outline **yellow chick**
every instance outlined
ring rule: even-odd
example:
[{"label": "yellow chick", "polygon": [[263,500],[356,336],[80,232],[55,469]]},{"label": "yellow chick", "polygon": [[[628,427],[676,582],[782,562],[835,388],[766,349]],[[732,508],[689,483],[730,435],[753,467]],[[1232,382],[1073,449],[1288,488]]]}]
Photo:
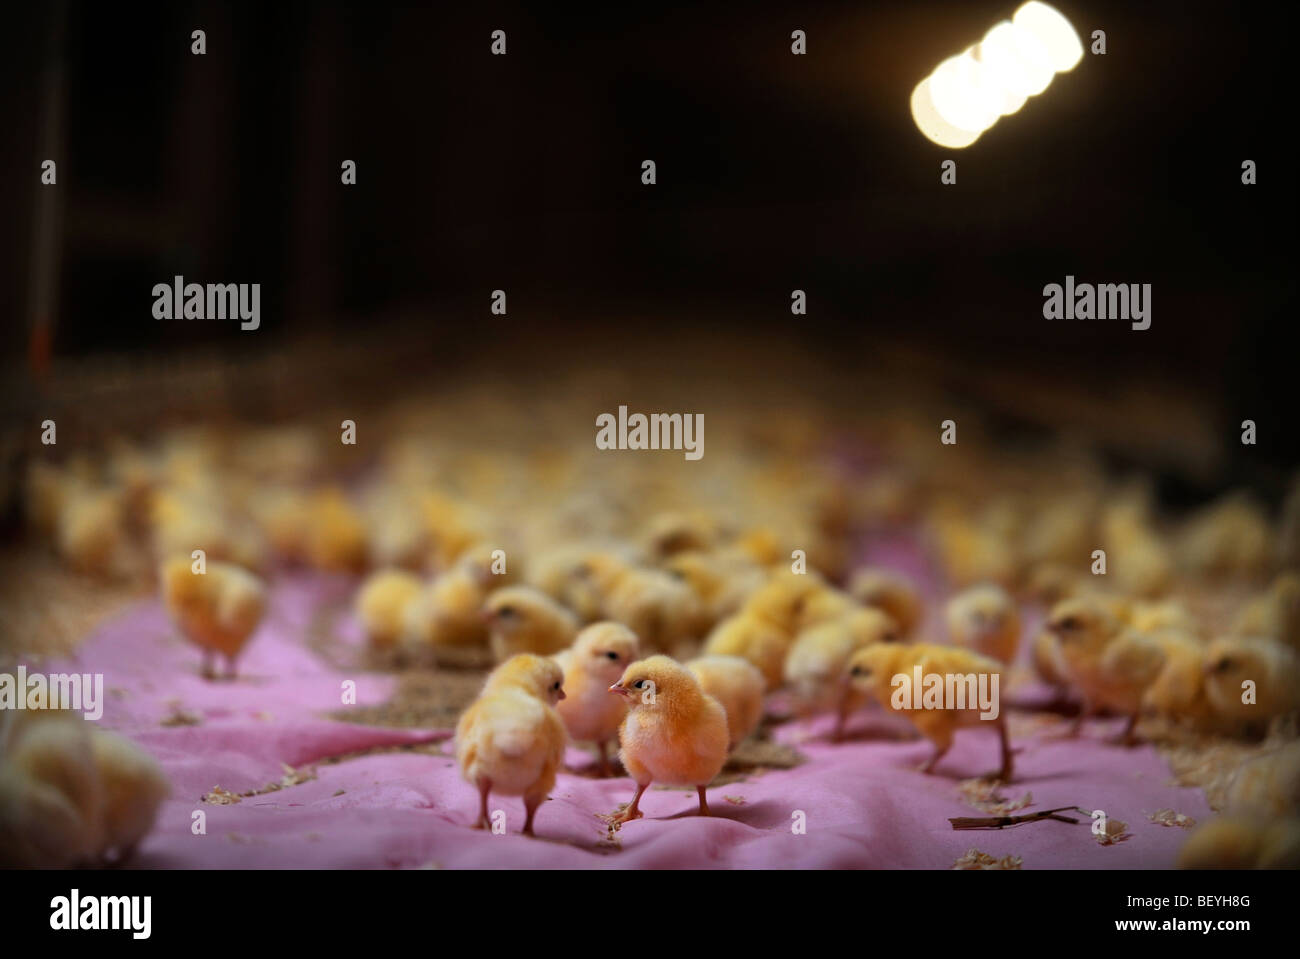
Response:
[{"label": "yellow chick", "polygon": [[858,606],[852,598],[832,588],[816,573],[797,574],[790,572],[782,572],[772,577],[746,600],[741,612],[765,620],[778,628],[791,640],[803,629],[836,618]]},{"label": "yellow chick", "polygon": [[692,552],[674,554],[664,564],[665,571],[682,581],[696,594],[704,614],[701,622],[710,628],[739,609],[748,594],[761,585],[765,578],[762,569],[736,554]]},{"label": "yellow chick", "polygon": [[675,651],[681,642],[697,637],[702,625],[703,609],[693,591],[677,578],[658,570],[634,568],[625,572],[605,598],[602,611],[607,618],[623,623],[635,632],[646,650],[661,651]]},{"label": "yellow chick", "polygon": [[1288,571],[1279,575],[1264,594],[1251,600],[1235,617],[1230,632],[1236,635],[1248,635],[1270,637],[1300,652],[1300,572]]},{"label": "yellow chick", "polygon": [[1300,869],[1300,819],[1290,818],[1271,821],[1240,817],[1223,817],[1206,823],[1194,831],[1180,851],[1178,865],[1182,869]]},{"label": "yellow chick", "polygon": [[1202,509],[1187,522],[1181,540],[1179,555],[1186,567],[1201,575],[1253,576],[1265,571],[1273,560],[1274,539],[1269,518],[1263,508],[1248,494],[1232,493]]},{"label": "yellow chick", "polygon": [[304,547],[307,561],[315,568],[327,571],[356,573],[365,568],[368,556],[368,535],[364,519],[339,488],[324,488],[310,496],[306,504],[309,520]]},{"label": "yellow chick", "polygon": [[1157,602],[1137,601],[1127,605],[1124,615],[1127,625],[1140,632],[1147,633],[1165,630],[1176,630],[1194,637],[1200,632],[1200,624],[1184,604],[1176,600],[1166,600]]},{"label": "yellow chick", "polygon": [[1284,746],[1248,760],[1235,772],[1227,790],[1226,807],[1231,813],[1272,818],[1300,814],[1300,741],[1294,740]]},{"label": "yellow chick", "polygon": [[784,663],[784,679],[792,688],[800,712],[835,711],[836,721],[831,740],[838,741],[842,738],[844,724],[855,705],[843,680],[847,663],[856,650],[877,642],[892,643],[902,641],[901,631],[893,619],[880,609],[865,606],[838,619],[811,627],[801,632],[790,648]]},{"label": "yellow chick", "polygon": [[729,736],[728,749],[732,749],[756,730],[762,718],[765,683],[761,672],[745,659],[733,656],[705,656],[688,661],[685,665],[696,678],[704,692],[718,701],[723,707],[727,721]]},{"label": "yellow chick", "polygon": [[129,739],[105,730],[91,729],[89,737],[102,788],[104,839],[101,858],[119,863],[129,860],[140,842],[153,827],[160,806],[169,793],[170,787],[156,760]]},{"label": "yellow chick", "polygon": [[1146,690],[1155,680],[1164,666],[1164,655],[1159,645],[1148,637],[1126,627],[1114,605],[1096,597],[1065,600],[1051,610],[1046,627],[1057,641],[1067,677],[1083,698],[1082,708],[1074,726],[1076,734],[1084,720],[1101,707],[1129,717],[1121,739],[1128,744],[1135,742],[1134,733]]},{"label": "yellow chick", "polygon": [[60,555],[73,569],[99,576],[114,577],[127,572],[127,540],[125,506],[120,490],[96,487],[74,482],[66,485],[61,507],[57,517],[57,542]]},{"label": "yellow chick", "polygon": [[459,562],[422,589],[418,596],[407,604],[403,618],[403,638],[417,648],[481,646],[489,640],[489,624],[484,615],[484,605],[496,577],[475,562]]},{"label": "yellow chick", "polygon": [[647,554],[654,560],[667,558],[682,552],[706,550],[711,548],[717,537],[716,524],[707,512],[665,512],[653,516],[644,533],[644,543]]},{"label": "yellow chick", "polygon": [[719,623],[705,640],[703,654],[709,656],[740,656],[758,668],[768,689],[776,689],[784,683],[784,664],[792,639],[790,635],[769,621],[751,613],[742,612]]},{"label": "yellow chick", "polygon": [[529,568],[530,582],[561,604],[574,611],[584,623],[594,622],[604,616],[604,601],[606,593],[630,567],[623,559],[612,552],[595,549],[585,545],[568,545],[553,548],[539,555]]},{"label": "yellow chick", "polygon": [[206,563],[206,572],[196,572],[189,557],[177,557],[163,564],[161,574],[163,602],[170,616],[185,637],[202,650],[204,676],[213,674],[213,656],[219,652],[226,660],[228,678],[236,674],[235,660],[260,624],[266,609],[267,599],[265,587],[257,576],[237,566],[215,561]]},{"label": "yellow chick", "polygon": [[1014,600],[1002,587],[992,584],[982,584],[967,588],[949,600],[945,608],[945,617],[950,637],[956,644],[993,658],[1005,664],[1014,662],[1019,642],[1021,625],[1018,610]]},{"label": "yellow chick", "polygon": [[700,815],[709,815],[705,789],[723,768],[728,750],[729,732],[725,710],[717,700],[705,693],[693,672],[668,657],[657,655],[630,664],[619,681],[610,687],[610,692],[626,698],[630,708],[620,728],[620,759],[637,787],[631,804],[615,818],[620,823],[640,818],[639,800],[651,783],[697,787]]},{"label": "yellow chick", "polygon": [[847,590],[850,596],[861,604],[883,610],[897,625],[903,638],[910,637],[919,626],[924,614],[922,600],[915,586],[902,576],[881,568],[867,567],[854,573]]},{"label": "yellow chick", "polygon": [[501,662],[518,653],[528,652],[549,655],[562,651],[571,645],[576,637],[579,625],[575,616],[568,610],[537,589],[525,586],[511,586],[496,590],[489,596],[484,609],[489,628],[491,649],[497,661]]},{"label": "yellow chick", "polygon": [[84,719],[55,711],[28,712],[3,717],[0,733],[0,845],[0,865],[33,868],[61,868],[88,862],[99,855],[104,837],[102,786]]},{"label": "yellow chick", "polygon": [[572,646],[553,657],[563,670],[566,698],[556,707],[573,741],[595,742],[598,748],[598,772],[603,776],[609,773],[607,746],[611,741],[617,742],[618,731],[627,710],[627,702],[608,693],[610,685],[618,681],[626,667],[638,658],[638,643],[636,635],[621,623],[599,622],[586,627],[579,633]]},{"label": "yellow chick", "polygon": [[405,570],[387,569],[371,574],[363,584],[356,597],[354,611],[371,646],[377,649],[393,649],[404,635],[408,607],[416,601],[424,587],[420,577]]},{"label": "yellow chick", "polygon": [[1181,724],[1195,726],[1206,723],[1211,717],[1210,703],[1207,697],[1204,671],[1205,645],[1196,637],[1181,630],[1169,628],[1151,632],[1148,637],[1161,648],[1164,659],[1162,667],[1156,678],[1144,693],[1144,705],[1161,715]]},{"label": "yellow chick", "polygon": [[507,659],[490,674],[481,694],[459,719],[455,738],[457,762],[464,779],[480,791],[480,814],[475,828],[487,828],[490,822],[488,806],[490,793],[524,797],[526,815],[523,833],[532,836],[535,811],[555,784],[567,741],[565,726],[554,706],[565,698],[562,669],[555,661],[533,654],[520,654]]},{"label": "yellow chick", "polygon": [[1204,665],[1207,697],[1214,712],[1225,724],[1238,729],[1264,730],[1274,718],[1291,714],[1300,708],[1300,656],[1292,648],[1266,638],[1236,637],[1221,637],[1211,642],[1205,652]]},{"label": "yellow chick", "polygon": [[[1004,664],[973,652],[955,647],[921,644],[876,643],[857,650],[848,661],[846,682],[856,696],[873,698],[885,708],[903,714],[934,746],[934,753],[921,769],[929,774],[951,747],[957,728],[989,723],[998,729],[1001,749],[1000,779],[1009,782],[1013,774],[1013,755],[999,701]],[[927,677],[937,675],[943,684],[940,695],[927,704]],[[917,691],[909,689],[915,678],[915,668],[920,667],[922,681],[921,700],[928,708],[913,708]],[[981,719],[980,690],[993,708],[998,710],[996,718]],[[961,697],[945,702],[950,676],[954,698],[960,690]],[[895,676],[907,677],[908,684],[895,683]],[[964,700],[964,706],[957,709],[957,703]]]},{"label": "yellow chick", "polygon": [[1060,647],[1055,637],[1050,631],[1044,630],[1035,637],[1031,649],[1031,663],[1038,678],[1052,687],[1066,687],[1069,683],[1068,676],[1060,654]]}]

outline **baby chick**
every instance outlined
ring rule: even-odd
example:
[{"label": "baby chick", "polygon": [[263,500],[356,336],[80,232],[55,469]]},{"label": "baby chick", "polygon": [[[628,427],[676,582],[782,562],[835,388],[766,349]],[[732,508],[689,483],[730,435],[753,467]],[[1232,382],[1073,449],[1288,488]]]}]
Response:
[{"label": "baby chick", "polygon": [[1199,826],[1180,850],[1178,866],[1184,869],[1263,869],[1300,868],[1300,818],[1269,820],[1233,816],[1216,819]]},{"label": "baby chick", "polygon": [[995,584],[983,584],[967,588],[950,599],[945,608],[945,617],[950,636],[956,645],[963,646],[1007,664],[1014,661],[1020,637],[1020,618],[1015,602],[1005,590]]},{"label": "baby chick", "polygon": [[685,665],[697,679],[704,692],[717,700],[724,707],[729,733],[729,751],[756,730],[762,718],[765,683],[761,672],[745,659],[734,656],[705,656],[688,661]]},{"label": "baby chick", "polygon": [[1059,643],[1050,631],[1044,630],[1035,637],[1031,649],[1031,664],[1039,679],[1053,687],[1066,687],[1069,683],[1067,673],[1061,657]]},{"label": "baby chick", "polygon": [[693,591],[676,577],[659,570],[633,568],[624,573],[606,596],[603,606],[604,615],[608,618],[625,624],[634,631],[647,650],[675,651],[680,643],[696,636],[702,626],[703,608]]},{"label": "baby chick", "polygon": [[834,710],[837,717],[831,740],[840,741],[848,714],[854,709],[853,699],[842,680],[848,660],[856,650],[876,642],[897,642],[901,640],[901,631],[893,619],[880,609],[869,607],[853,611],[840,618],[804,630],[790,647],[784,666],[784,679],[791,686],[801,713]]},{"label": "baby chick", "polygon": [[924,611],[919,593],[907,579],[890,571],[878,568],[869,567],[858,570],[853,576],[848,587],[848,594],[863,605],[883,610],[897,625],[903,638],[910,636],[920,624]]},{"label": "baby chick", "polygon": [[1234,814],[1274,817],[1290,816],[1300,814],[1300,741],[1293,741],[1284,746],[1248,760],[1235,772],[1227,790],[1226,808]]},{"label": "baby chick", "polygon": [[167,611],[184,636],[202,650],[204,675],[213,675],[213,654],[220,653],[226,660],[228,678],[236,674],[235,660],[259,625],[266,610],[267,600],[265,587],[257,576],[235,565],[214,561],[206,563],[206,573],[194,573],[190,557],[178,557],[164,563],[161,572],[163,600]]},{"label": "baby chick", "polygon": [[105,730],[91,729],[90,742],[102,789],[104,839],[100,857],[120,863],[129,859],[140,842],[153,826],[159,807],[169,792],[169,785],[156,760],[129,739]]},{"label": "baby chick", "polygon": [[1130,745],[1135,741],[1133,733],[1140,713],[1145,692],[1164,667],[1164,655],[1159,645],[1149,638],[1125,626],[1115,605],[1096,597],[1069,599],[1055,606],[1049,615],[1047,627],[1059,644],[1061,659],[1070,682],[1083,696],[1083,704],[1073,729],[1076,734],[1084,720],[1100,707],[1130,717],[1121,739]]},{"label": "baby chick", "polygon": [[780,688],[784,680],[784,665],[792,640],[790,635],[769,621],[751,613],[742,612],[719,623],[706,639],[703,652],[707,656],[740,656],[758,668],[768,689]]},{"label": "baby chick", "polygon": [[851,597],[834,589],[815,573],[797,574],[790,572],[783,572],[774,576],[748,598],[741,612],[765,620],[778,628],[791,640],[803,629],[835,618],[857,607]]},{"label": "baby chick", "polygon": [[464,779],[480,791],[480,814],[475,828],[489,827],[488,799],[491,792],[524,797],[526,815],[523,834],[533,835],[533,820],[537,808],[554,786],[567,740],[564,724],[554,707],[565,698],[562,667],[552,660],[532,654],[518,654],[505,661],[490,674],[480,696],[459,719],[455,737],[457,761]]},{"label": "baby chick", "polygon": [[459,562],[422,589],[420,593],[406,605],[403,617],[403,638],[418,648],[460,647],[481,645],[488,640],[488,623],[485,619],[483,607],[495,578],[486,568],[473,561]]},{"label": "baby chick", "polygon": [[355,613],[371,646],[378,649],[390,649],[395,647],[404,632],[408,605],[415,601],[424,586],[419,577],[405,570],[387,569],[372,574],[363,584],[357,595],[354,605]]},{"label": "baby chick", "polygon": [[98,856],[104,837],[102,786],[84,719],[55,711],[12,713],[3,719],[4,728],[0,730],[0,842],[0,862],[7,866],[61,868],[87,862]]},{"label": "baby chick", "polygon": [[1290,714],[1300,708],[1300,655],[1289,647],[1266,638],[1222,637],[1211,642],[1205,652],[1204,664],[1207,696],[1215,714],[1231,727],[1263,731],[1274,718]]},{"label": "baby chick", "polygon": [[709,815],[705,789],[723,768],[728,750],[729,732],[725,710],[717,700],[705,693],[693,673],[667,656],[657,655],[630,664],[619,681],[610,687],[610,692],[627,698],[630,707],[620,729],[620,759],[637,786],[632,803],[615,818],[620,823],[642,817],[638,801],[651,783],[697,787],[700,815]]},{"label": "baby chick", "polygon": [[57,516],[57,541],[60,554],[74,569],[99,576],[115,577],[128,571],[125,504],[121,493],[118,489],[97,487],[77,482],[65,484],[61,508]]},{"label": "baby chick", "polygon": [[1158,713],[1180,724],[1196,726],[1206,723],[1211,717],[1211,708],[1207,697],[1204,671],[1205,645],[1196,637],[1184,631],[1170,628],[1155,631],[1147,635],[1161,648],[1164,659],[1160,672],[1144,694],[1144,704]]},{"label": "baby chick", "polygon": [[497,661],[502,662],[514,654],[526,652],[548,655],[562,651],[572,644],[578,631],[578,621],[571,612],[537,589],[525,586],[512,586],[496,590],[488,598],[483,610],[489,626],[491,648]]},{"label": "baby chick", "polygon": [[365,567],[368,555],[368,533],[362,516],[340,489],[330,487],[317,491],[307,500],[308,524],[304,547],[308,562],[317,569],[339,572],[359,572]]},{"label": "baby chick", "polygon": [[[973,652],[955,647],[920,644],[877,643],[857,650],[849,660],[846,676],[848,686],[859,698],[869,696],[888,709],[894,709],[892,700],[896,692],[892,677],[902,674],[912,677],[916,666],[920,666],[922,675],[967,675],[988,675],[986,690],[992,690],[992,676],[997,675],[1000,692],[1003,664]],[[1000,780],[1010,781],[1013,773],[1013,756],[1008,739],[1004,714],[1000,712],[995,720],[981,720],[978,700],[963,709],[949,708],[912,709],[910,702],[898,711],[935,745],[934,753],[921,769],[929,774],[950,748],[957,728],[989,722],[998,728],[1001,750]]]},{"label": "baby chick", "polygon": [[1264,594],[1253,599],[1243,608],[1233,621],[1231,632],[1236,635],[1249,635],[1270,637],[1300,652],[1300,573],[1293,570],[1279,575]]},{"label": "baby chick", "polygon": [[606,744],[617,739],[619,727],[627,711],[627,702],[608,693],[610,685],[618,681],[628,664],[638,658],[638,643],[636,635],[620,623],[600,622],[583,628],[570,648],[555,655],[564,673],[563,687],[567,696],[556,708],[573,740],[597,743],[599,757],[598,770],[602,777],[610,772]]}]

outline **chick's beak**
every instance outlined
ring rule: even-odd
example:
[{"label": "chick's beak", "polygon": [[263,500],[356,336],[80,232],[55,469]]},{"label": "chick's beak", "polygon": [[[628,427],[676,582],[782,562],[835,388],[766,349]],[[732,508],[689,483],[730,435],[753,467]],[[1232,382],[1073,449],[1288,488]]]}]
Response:
[{"label": "chick's beak", "polygon": [[562,688],[558,692],[557,696],[557,700],[563,700],[567,698],[566,694]]},{"label": "chick's beak", "polygon": [[625,696],[629,696],[629,690],[618,684],[614,684],[609,687],[608,692],[615,693]]}]

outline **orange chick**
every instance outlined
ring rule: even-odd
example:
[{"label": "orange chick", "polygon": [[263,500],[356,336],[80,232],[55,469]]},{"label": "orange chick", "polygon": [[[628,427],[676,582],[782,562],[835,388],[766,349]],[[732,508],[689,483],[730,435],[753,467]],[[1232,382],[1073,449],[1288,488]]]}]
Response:
[{"label": "orange chick", "polygon": [[700,815],[709,815],[705,789],[723,767],[728,751],[729,733],[725,709],[716,699],[706,694],[692,672],[667,656],[658,655],[630,664],[619,681],[610,687],[610,693],[627,698],[630,707],[620,729],[620,759],[637,787],[631,804],[614,818],[620,823],[642,817],[638,801],[652,782],[683,786],[694,785],[698,791]]},{"label": "orange chick", "polygon": [[235,675],[235,661],[261,622],[266,609],[267,600],[265,587],[257,576],[235,565],[215,561],[206,563],[206,573],[195,573],[189,557],[178,557],[164,563],[161,572],[163,600],[169,615],[185,637],[202,650],[204,675],[213,675],[213,656],[220,653],[226,660],[228,678]]},{"label": "orange chick", "polygon": [[955,644],[975,651],[1008,665],[1014,661],[1020,637],[1020,617],[1014,600],[1003,588],[994,584],[982,584],[967,588],[950,599],[945,608],[945,617],[950,637]]}]

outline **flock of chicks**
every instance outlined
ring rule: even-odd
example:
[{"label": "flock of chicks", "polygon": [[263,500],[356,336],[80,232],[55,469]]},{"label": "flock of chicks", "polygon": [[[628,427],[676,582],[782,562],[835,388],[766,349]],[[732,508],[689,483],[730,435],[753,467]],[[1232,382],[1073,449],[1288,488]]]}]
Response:
[{"label": "flock of chicks", "polygon": [[[25,499],[31,523],[70,564],[92,573],[155,580],[178,630],[203,652],[205,673],[220,655],[230,675],[267,609],[264,577],[292,565],[365,577],[355,595],[354,614],[373,652],[393,658],[459,662],[458,653],[490,654],[497,666],[456,729],[461,772],[480,794],[483,825],[490,793],[523,796],[530,834],[536,808],[554,784],[568,740],[595,744],[600,772],[609,771],[611,745],[637,790],[619,819],[636,818],[640,796],[651,783],[696,787],[705,814],[706,790],[735,746],[758,729],[771,694],[781,690],[800,714],[829,713],[837,740],[854,712],[874,700],[889,709],[891,677],[920,665],[924,673],[1000,674],[1010,687],[1026,622],[1048,613],[1028,652],[1037,675],[1081,702],[1080,719],[1100,711],[1128,718],[1128,741],[1144,713],[1217,735],[1256,735],[1300,708],[1300,483],[1276,520],[1250,498],[1231,494],[1170,530],[1145,485],[1115,484],[1076,451],[1032,463],[975,440],[947,450],[910,418],[887,416],[867,426],[879,460],[865,477],[832,465],[811,439],[820,429],[799,411],[713,429],[709,459],[684,470],[679,459],[556,452],[591,447],[572,434],[570,410],[524,394],[535,416],[521,425],[509,398],[468,393],[449,403],[410,403],[381,415],[367,474],[344,464],[349,454],[303,428],[179,431],[151,447],[122,444],[97,459],[32,463]],[[859,565],[859,543],[903,530],[918,533],[953,591],[942,612],[948,644],[917,641],[933,630],[918,585],[893,570]],[[1243,783],[1267,782],[1290,797],[1238,820],[1256,836],[1295,829],[1300,793],[1284,771],[1293,750],[1280,752]],[[935,748],[925,770],[940,762],[961,726],[978,725],[978,709],[903,712]],[[1202,583],[1245,583],[1255,594],[1223,623],[1189,598]],[[1003,780],[1014,775],[1005,715],[998,720]],[[1110,554],[1107,576],[1090,575],[1088,556],[1100,545]],[[1277,848],[1258,837],[1232,849]]]}]

